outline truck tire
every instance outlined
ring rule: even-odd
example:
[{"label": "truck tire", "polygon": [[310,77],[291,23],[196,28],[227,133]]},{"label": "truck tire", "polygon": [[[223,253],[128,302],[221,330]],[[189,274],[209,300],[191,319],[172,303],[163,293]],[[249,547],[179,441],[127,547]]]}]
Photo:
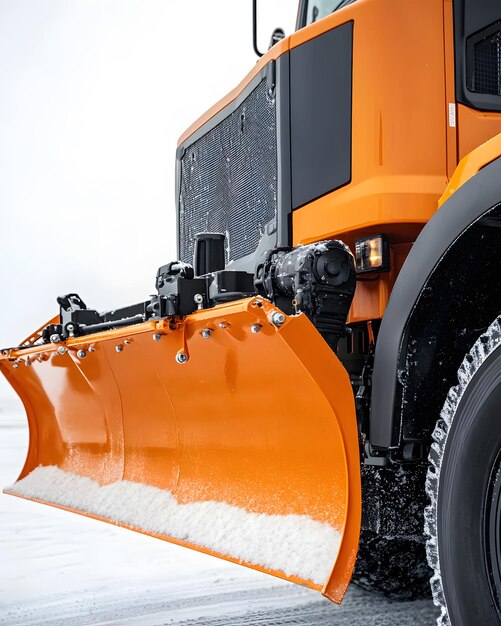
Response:
[{"label": "truck tire", "polygon": [[430,463],[426,483],[430,504],[425,511],[425,532],[427,536],[427,557],[434,574],[430,581],[435,604],[441,608],[441,614],[437,621],[440,626],[470,626],[474,624],[501,625],[501,317],[498,317],[477,341],[464,359],[458,371],[458,385],[450,389],[435,429],[429,459]]}]

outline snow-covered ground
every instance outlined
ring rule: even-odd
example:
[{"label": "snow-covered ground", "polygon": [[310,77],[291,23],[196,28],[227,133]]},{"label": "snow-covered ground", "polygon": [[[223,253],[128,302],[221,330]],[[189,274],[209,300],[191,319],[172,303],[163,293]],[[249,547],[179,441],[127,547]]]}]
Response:
[{"label": "snow-covered ground", "polygon": [[[115,626],[161,626],[169,624],[199,625],[264,626],[300,625],[317,626],[433,625],[436,612],[430,601],[394,603],[351,587],[342,606],[337,607],[314,592],[235,565],[136,533],[56,509],[0,494],[0,624],[7,626],[49,625],[56,626],[110,625]],[[27,446],[27,432],[22,409],[12,399],[0,401],[0,483],[1,487],[14,483],[22,466]]]}]

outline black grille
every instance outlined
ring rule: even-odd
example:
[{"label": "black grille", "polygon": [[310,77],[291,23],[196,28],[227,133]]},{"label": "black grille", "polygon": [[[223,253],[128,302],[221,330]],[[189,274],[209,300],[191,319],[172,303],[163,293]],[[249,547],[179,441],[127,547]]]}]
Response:
[{"label": "black grille", "polygon": [[477,34],[469,38],[467,43],[468,55],[468,89],[473,92],[478,93],[496,95],[501,95],[501,22],[498,22]]},{"label": "black grille", "polygon": [[181,160],[181,176],[179,206],[180,250],[181,260],[192,263],[195,234],[202,232],[225,233],[227,238],[226,262],[239,259],[255,251],[267,224],[276,219],[277,205],[277,151],[275,98],[269,95],[267,80],[263,79],[235,111],[187,148]]}]

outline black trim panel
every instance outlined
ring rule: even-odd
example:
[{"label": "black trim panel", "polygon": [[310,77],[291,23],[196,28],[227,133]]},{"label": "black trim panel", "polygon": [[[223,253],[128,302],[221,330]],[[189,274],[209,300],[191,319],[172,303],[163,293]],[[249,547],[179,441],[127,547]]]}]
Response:
[{"label": "black trim panel", "polygon": [[295,209],[350,182],[351,178],[352,79],[353,22],[347,22],[291,50],[290,55],[290,73],[292,205]]},{"label": "black trim panel", "polygon": [[501,157],[485,167],[471,179],[446,202],[427,224],[417,239],[395,283],[380,329],[377,341],[372,386],[370,432],[371,445],[378,448],[396,447],[399,443],[401,424],[401,390],[398,378],[399,367],[404,364],[407,347],[405,340],[407,327],[416,305],[430,278],[448,250],[467,228],[501,201]]}]

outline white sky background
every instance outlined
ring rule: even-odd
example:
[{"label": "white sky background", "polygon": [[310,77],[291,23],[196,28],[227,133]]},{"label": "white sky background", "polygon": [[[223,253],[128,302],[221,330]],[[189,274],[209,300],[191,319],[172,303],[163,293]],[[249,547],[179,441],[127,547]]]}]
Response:
[{"label": "white sky background", "polygon": [[[157,267],[176,257],[175,232],[174,169],[177,138],[197,118],[238,83],[257,61],[252,49],[251,0],[61,0],[0,0],[0,226],[1,248],[0,279],[0,346],[14,345],[57,312],[56,296],[76,291],[90,307],[102,310],[139,302],[153,292]],[[260,0],[260,48],[266,48],[274,25],[292,33],[298,0]],[[1,379],[0,393],[6,389]]]}]

